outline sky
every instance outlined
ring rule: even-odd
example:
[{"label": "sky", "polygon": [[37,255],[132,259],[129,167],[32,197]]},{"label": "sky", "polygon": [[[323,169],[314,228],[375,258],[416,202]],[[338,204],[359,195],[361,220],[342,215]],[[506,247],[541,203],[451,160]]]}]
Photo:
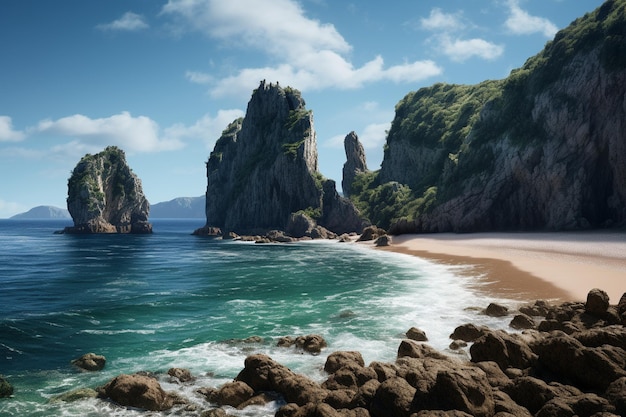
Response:
[{"label": "sky", "polygon": [[473,84],[489,79],[501,79],[541,50],[556,32],[602,4],[601,0],[415,0],[398,1],[350,0],[1,0],[0,9],[0,218],[6,218],[39,205],[66,207],[67,181],[80,158],[114,144],[125,151],[129,165],[142,181],[144,194],[152,204],[177,198],[204,195],[206,188],[205,163],[222,130],[234,119],[243,116],[253,90],[263,80],[298,89],[314,116],[320,173],[340,183],[345,155],[342,138],[354,130],[364,145],[369,169],[380,168],[386,133],[393,119],[395,105],[408,93],[436,83]]}]

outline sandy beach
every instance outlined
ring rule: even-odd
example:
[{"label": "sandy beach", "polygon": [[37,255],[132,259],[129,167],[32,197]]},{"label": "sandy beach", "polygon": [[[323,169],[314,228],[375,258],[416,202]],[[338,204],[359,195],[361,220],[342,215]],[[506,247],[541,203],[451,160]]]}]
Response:
[{"label": "sandy beach", "polygon": [[611,304],[616,304],[626,291],[626,233],[618,231],[594,231],[590,232],[527,233],[498,233],[405,235],[393,237],[392,245],[382,249],[414,255],[446,264],[464,266],[461,271],[469,275],[481,277],[476,283],[476,288],[509,298],[524,300],[529,299],[549,299],[561,301],[584,301],[590,288],[601,288],[609,294]]}]

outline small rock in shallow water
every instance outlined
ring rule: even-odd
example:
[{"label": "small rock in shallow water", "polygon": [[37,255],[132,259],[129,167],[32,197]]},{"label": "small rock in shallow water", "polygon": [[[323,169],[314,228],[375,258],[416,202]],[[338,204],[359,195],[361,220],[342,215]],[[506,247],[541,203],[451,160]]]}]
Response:
[{"label": "small rock in shallow water", "polygon": [[106,363],[106,357],[92,353],[87,353],[78,358],[71,361],[73,365],[81,369],[89,371],[99,371],[103,369]]}]

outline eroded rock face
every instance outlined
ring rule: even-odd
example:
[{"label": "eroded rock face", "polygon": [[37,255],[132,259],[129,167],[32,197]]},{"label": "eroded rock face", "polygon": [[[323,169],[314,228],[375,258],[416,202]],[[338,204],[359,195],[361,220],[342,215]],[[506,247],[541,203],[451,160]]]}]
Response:
[{"label": "eroded rock face", "polygon": [[68,196],[67,201],[68,209],[74,222],[74,226],[65,228],[64,233],[152,233],[152,226],[148,221],[150,206],[142,190],[141,182],[127,164],[124,152],[118,148],[112,146],[95,155],[87,154],[81,159],[74,169],[68,181]]},{"label": "eroded rock face", "polygon": [[344,140],[344,147],[347,160],[343,167],[342,189],[344,197],[349,197],[352,190],[352,184],[357,174],[368,171],[365,153],[363,146],[359,140],[357,134],[353,131],[346,136]]},{"label": "eroded rock face", "polygon": [[[206,227],[217,227],[224,231],[233,231],[239,234],[258,234],[273,229],[284,230],[292,213],[305,211],[317,218],[319,224],[336,233],[351,232],[360,232],[352,218],[358,218],[358,212],[350,201],[339,196],[336,191],[334,182],[325,179],[318,171],[318,158],[312,112],[307,109],[299,91],[289,87],[283,88],[276,84],[266,84],[264,80],[253,94],[248,104],[245,118],[236,120],[228,126],[216,143],[207,163]],[[338,223],[337,215],[350,220]],[[350,230],[336,230],[347,224]]]}]

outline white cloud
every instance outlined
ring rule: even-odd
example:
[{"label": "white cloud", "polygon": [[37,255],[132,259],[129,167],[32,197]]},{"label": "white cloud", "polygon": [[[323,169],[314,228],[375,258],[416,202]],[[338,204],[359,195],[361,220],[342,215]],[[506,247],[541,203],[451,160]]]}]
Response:
[{"label": "white cloud", "polygon": [[214,39],[218,39],[232,47],[252,49],[266,53],[276,65],[241,69],[232,75],[219,79],[213,79],[205,73],[188,72],[186,77],[193,82],[210,84],[212,96],[246,95],[263,79],[273,82],[277,81],[284,85],[291,85],[301,90],[318,90],[328,88],[351,89],[359,88],[367,83],[385,80],[395,82],[415,82],[441,73],[441,69],[432,61],[418,61],[385,68],[382,57],[378,56],[357,68],[345,57],[353,48],[333,26],[306,17],[300,5],[293,0],[276,0],[260,4],[255,0],[233,0],[226,2],[218,0],[171,0],[162,8],[162,14],[170,16],[178,21],[179,26],[201,32]]},{"label": "white cloud", "polygon": [[193,83],[200,84],[210,84],[214,79],[214,77],[209,74],[201,72],[195,71],[187,71],[185,75],[188,80]]},{"label": "white cloud", "polygon": [[[365,149],[380,149],[386,140],[387,132],[391,126],[390,121],[385,123],[373,123],[365,126],[361,132],[356,132],[359,139]],[[325,141],[323,145],[324,147],[331,148],[343,149],[344,147],[345,134],[340,134],[332,137]]]},{"label": "white cloud", "polygon": [[75,139],[70,146],[88,146],[86,147],[116,145],[128,151],[135,152],[147,152],[162,151],[178,149],[185,146],[180,140],[160,137],[158,124],[146,116],[133,117],[129,112],[123,112],[119,114],[104,118],[93,119],[83,115],[78,114],[54,120],[42,120],[35,129],[36,132],[60,135]]},{"label": "white cloud", "polygon": [[524,35],[539,33],[543,34],[546,38],[552,38],[558,30],[558,27],[548,19],[531,15],[520,8],[518,0],[509,0],[508,5],[510,10],[510,14],[505,23],[506,28],[515,34]]},{"label": "white cloud", "polygon": [[487,60],[493,60],[501,56],[504,51],[504,47],[478,38],[464,40],[462,39],[452,39],[448,36],[442,36],[440,40],[440,45],[444,54],[448,56],[452,61],[461,62],[473,57],[478,57]]},{"label": "white cloud", "polygon": [[230,110],[219,110],[215,118],[207,114],[190,126],[182,124],[176,124],[165,129],[165,136],[173,140],[192,139],[199,139],[205,141],[208,149],[212,150],[216,140],[220,137],[223,130],[234,120],[245,115],[244,111],[237,109]]},{"label": "white cloud", "polygon": [[391,122],[383,123],[369,124],[363,129],[362,133],[358,135],[360,141],[365,149],[380,149],[386,140],[387,132],[391,126]]},{"label": "white cloud", "polygon": [[15,142],[23,140],[25,136],[24,132],[14,130],[11,117],[7,116],[0,116],[0,142]]},{"label": "white cloud", "polygon": [[97,25],[96,27],[101,30],[106,31],[137,31],[149,28],[149,25],[145,21],[143,16],[129,11],[124,14],[120,18],[109,23]]},{"label": "white cloud", "polygon": [[458,15],[444,13],[440,8],[433,8],[428,18],[420,18],[420,24],[421,28],[431,31],[436,31],[440,30],[451,31],[462,29],[464,25]]}]

